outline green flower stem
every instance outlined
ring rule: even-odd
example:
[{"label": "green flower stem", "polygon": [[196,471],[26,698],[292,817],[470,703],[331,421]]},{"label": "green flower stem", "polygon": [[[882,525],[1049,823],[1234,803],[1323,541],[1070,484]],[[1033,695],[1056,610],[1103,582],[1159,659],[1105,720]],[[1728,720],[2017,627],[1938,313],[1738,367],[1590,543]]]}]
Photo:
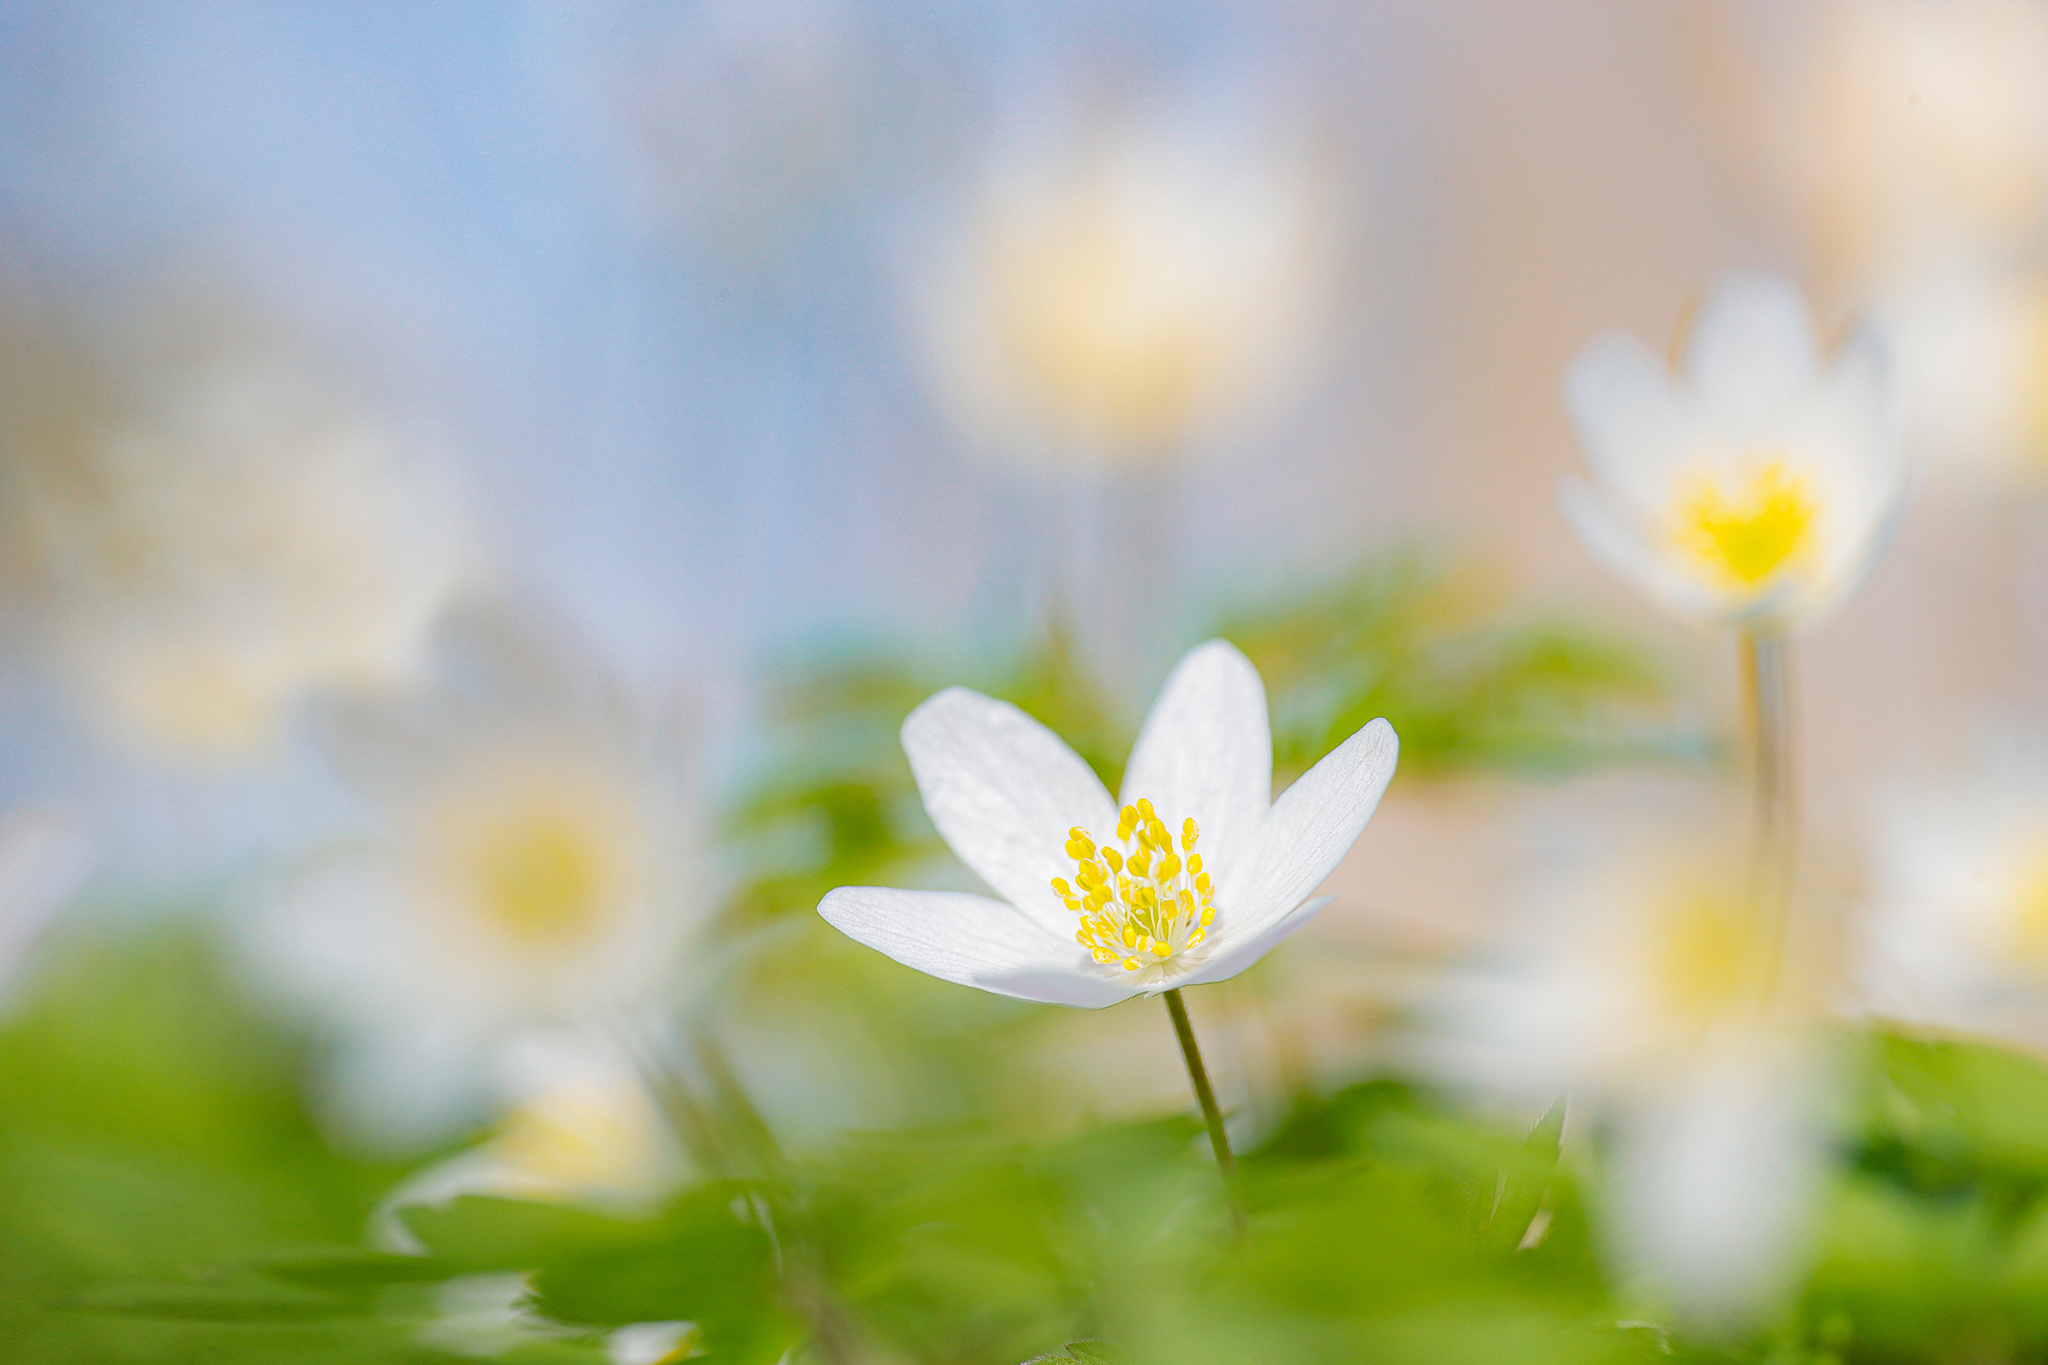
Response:
[{"label": "green flower stem", "polygon": [[1207,1074],[1181,992],[1177,987],[1163,993],[1205,1122],[1214,1154],[1224,1180],[1234,1233],[1241,1238],[1245,1232],[1245,1215],[1235,1190],[1236,1162],[1230,1147],[1222,1115]]},{"label": "green flower stem", "polygon": [[1798,822],[1791,714],[1790,648],[1784,635],[1775,631],[1745,630],[1738,637],[1755,806],[1754,882],[1759,906],[1782,934],[1789,915],[1797,852]]}]

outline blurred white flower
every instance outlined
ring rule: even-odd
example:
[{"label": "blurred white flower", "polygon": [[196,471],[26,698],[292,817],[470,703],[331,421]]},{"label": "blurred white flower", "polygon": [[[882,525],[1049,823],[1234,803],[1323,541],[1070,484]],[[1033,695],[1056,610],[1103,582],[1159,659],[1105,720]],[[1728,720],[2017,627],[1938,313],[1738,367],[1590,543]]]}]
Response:
[{"label": "blurred white flower", "polygon": [[524,1343],[568,1335],[561,1327],[542,1318],[533,1310],[530,1285],[526,1273],[468,1275],[449,1280],[437,1286],[433,1316],[417,1331],[419,1343],[445,1351],[480,1357],[497,1356]]},{"label": "blurred white flower", "polygon": [[1257,417],[1301,382],[1319,311],[1333,289],[1327,194],[1297,149],[1273,142],[1231,149],[1189,127],[1099,128],[1087,144],[1059,156],[994,171],[963,240],[926,281],[928,321],[942,390],[968,429],[999,450],[1055,460],[1141,464],[1161,461]]},{"label": "blurred white flower", "polygon": [[262,925],[258,967],[279,990],[328,1018],[341,1037],[335,1077],[337,1116],[365,1136],[420,1139],[479,1115],[490,1105],[493,1051],[534,1025],[602,1023],[676,985],[687,945],[713,904],[697,855],[680,738],[665,722],[650,721],[595,670],[588,647],[484,614],[451,623],[436,684],[401,703],[362,706],[335,731],[336,756],[383,819],[381,834],[316,860]]},{"label": "blurred white flower", "polygon": [[375,1219],[378,1240],[393,1251],[423,1251],[398,1218],[399,1210],[418,1205],[438,1205],[468,1194],[590,1203],[631,1211],[641,1209],[673,1188],[684,1175],[683,1159],[673,1135],[642,1074],[618,1043],[588,1032],[536,1030],[511,1039],[498,1049],[497,1068],[507,1111],[488,1140],[415,1174],[391,1193]]},{"label": "blurred white flower", "polygon": [[1828,1090],[1828,1058],[1811,1030],[1822,991],[1814,955],[1782,949],[1778,924],[1726,870],[1700,854],[1665,855],[1540,877],[1514,937],[1491,959],[1454,978],[1434,1007],[1440,1034],[1422,1043],[1421,1056],[1450,1079],[1539,1108],[1564,1095],[1575,1132],[1589,1124],[1605,1137],[1604,1232],[1610,1254],[1625,1273],[1642,1276],[1684,1319],[1708,1327],[1741,1322],[1765,1307],[1798,1269],[1813,1177],[1824,1160],[1820,1107]]},{"label": "blurred white flower", "polygon": [[1681,616],[1717,624],[1776,627],[1809,622],[1840,602],[1867,576],[1900,509],[1907,484],[1900,415],[1882,351],[1869,331],[1859,332],[1829,367],[1823,365],[1806,305],[1793,285],[1776,277],[1728,274],[1715,284],[1686,340],[1683,369],[1675,375],[1637,339],[1617,333],[1596,338],[1574,361],[1565,380],[1568,404],[1596,483],[1567,479],[1560,490],[1564,509],[1591,552]]},{"label": "blurred white flower", "polygon": [[1837,0],[1824,6],[1802,86],[1803,105],[1779,124],[1799,174],[1817,196],[1823,244],[1859,278],[1888,278],[1921,270],[1937,258],[2003,252],[2029,244],[2048,210],[2048,11],[2033,0]]},{"label": "blurred white flower", "polygon": [[2048,773],[2016,764],[1972,785],[1893,796],[1881,819],[1873,852],[1873,892],[1863,923],[1857,970],[1858,1001],[1873,1013],[1902,1022],[1995,1038],[2036,1050],[2048,1049]]},{"label": "blurred white flower", "polygon": [[[920,705],[905,722],[901,738],[927,811],[951,850],[1004,899],[954,892],[842,886],[824,897],[819,913],[847,935],[911,967],[946,980],[1024,999],[1094,1008],[1143,994],[1225,979],[1246,970],[1328,903],[1309,898],[1363,831],[1396,767],[1397,737],[1384,719],[1366,725],[1273,800],[1271,742],[1263,683],[1249,660],[1227,642],[1211,641],[1188,653],[1162,690],[1132,752],[1118,806],[1086,763],[1051,731],[1015,707],[963,688],[947,689]],[[1114,835],[1098,845],[1089,829]]]},{"label": "blurred white flower", "polygon": [[387,435],[340,411],[301,375],[254,363],[221,367],[160,387],[142,419],[45,450],[24,442],[4,464],[11,521],[29,565],[39,624],[80,685],[119,731],[149,743],[215,755],[247,751],[271,735],[283,709],[310,688],[392,684],[413,668],[423,634],[468,566],[468,547],[447,490],[423,464],[405,460]]},{"label": "blurred white flower", "polygon": [[699,1353],[701,1338],[693,1322],[648,1322],[627,1325],[612,1332],[606,1339],[606,1353],[611,1365],[673,1365]]}]

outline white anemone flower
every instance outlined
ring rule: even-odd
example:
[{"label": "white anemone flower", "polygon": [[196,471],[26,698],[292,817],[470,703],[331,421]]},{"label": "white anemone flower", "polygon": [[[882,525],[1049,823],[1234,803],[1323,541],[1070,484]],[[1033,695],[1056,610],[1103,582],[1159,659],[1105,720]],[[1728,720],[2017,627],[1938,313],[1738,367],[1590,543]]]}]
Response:
[{"label": "white anemone flower", "polygon": [[1237,430],[1278,405],[1304,378],[1307,356],[1334,279],[1328,194],[1298,149],[1270,139],[1239,147],[1184,126],[1154,125],[1098,128],[1062,155],[993,171],[981,207],[943,269],[928,277],[928,310],[938,376],[967,427],[998,449],[1039,454],[1055,460],[1143,466],[1185,453],[1189,445]]},{"label": "white anemone flower", "polygon": [[1609,1257],[1623,1274],[1641,1279],[1682,1318],[1708,1328],[1751,1320],[1796,1274],[1826,1140],[1820,1110],[1827,1093],[1828,1061],[1811,1028],[1822,996],[1810,955],[1783,950],[1776,921],[1744,887],[1700,854],[1665,854],[1596,869],[1565,870],[1535,879],[1534,897],[1509,944],[1449,983],[1433,1009],[1439,1032],[1418,1050],[1425,1064],[1456,1082],[1539,1109],[1564,1096],[1573,1133],[1595,1129],[1605,1136],[1601,1229]]},{"label": "white anemone flower", "polygon": [[1874,859],[1874,894],[1862,923],[1857,985],[1859,1002],[1867,1010],[1897,1022],[1992,1038],[2037,1051],[2048,1050],[2048,775],[2016,765],[2002,774],[1958,789],[1896,797],[1884,817]]},{"label": "white anemone flower", "polygon": [[331,1114],[346,1132],[388,1145],[423,1142],[486,1115],[509,1097],[502,1050],[534,1027],[603,1028],[678,986],[685,948],[713,904],[700,881],[680,738],[647,717],[591,667],[586,648],[478,616],[450,630],[446,655],[436,685],[399,701],[364,707],[336,728],[336,755],[380,819],[373,835],[314,860],[265,923],[258,964],[267,984],[329,1023],[335,1044]]},{"label": "white anemone flower", "polygon": [[25,442],[0,463],[12,530],[33,573],[32,606],[55,652],[111,727],[127,738],[190,755],[237,758],[264,747],[293,703],[312,690],[390,688],[411,677],[431,623],[472,568],[468,540],[443,473],[387,432],[341,407],[306,376],[270,363],[223,363],[161,388],[138,420],[49,448]]},{"label": "white anemone flower", "polygon": [[372,1221],[377,1241],[391,1250],[414,1253],[426,1251],[398,1217],[403,1208],[441,1205],[465,1195],[490,1195],[530,1200],[586,1203],[630,1213],[642,1212],[682,1180],[685,1160],[643,1074],[618,1043],[589,1031],[537,1030],[510,1040],[500,1051],[500,1070],[509,1100],[506,1116],[486,1141],[410,1176],[383,1203]]},{"label": "white anemone flower", "polygon": [[901,736],[926,809],[945,841],[1002,899],[949,891],[842,886],[823,898],[819,913],[846,934],[904,964],[949,981],[1027,1000],[1090,1008],[1235,976],[1309,921],[1329,898],[1308,899],[1352,845],[1372,814],[1397,764],[1397,738],[1384,718],[1366,725],[1273,800],[1272,751],[1263,681],[1244,655],[1226,642],[1211,640],[1183,658],[1152,708],[1128,763],[1120,802],[1059,736],[1015,707],[960,687],[941,692],[911,712]]},{"label": "white anemone flower", "polygon": [[1781,278],[1731,273],[1713,288],[1686,340],[1683,368],[1675,375],[1636,338],[1612,333],[1593,341],[1569,368],[1565,396],[1596,483],[1568,479],[1560,489],[1565,511],[1591,552],[1678,615],[1719,625],[1780,629],[1812,621],[1845,599],[1872,567],[1902,504],[1906,483],[1902,423],[1883,351],[1872,332],[1858,331],[1831,364],[1823,364],[1807,307],[1795,286]]}]

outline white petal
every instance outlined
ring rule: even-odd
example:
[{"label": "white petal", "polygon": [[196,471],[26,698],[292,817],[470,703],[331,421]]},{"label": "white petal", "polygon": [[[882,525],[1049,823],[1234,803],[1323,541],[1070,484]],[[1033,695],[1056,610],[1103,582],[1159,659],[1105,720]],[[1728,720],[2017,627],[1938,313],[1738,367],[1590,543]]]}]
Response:
[{"label": "white petal", "polygon": [[1245,852],[1272,798],[1272,749],[1265,693],[1257,670],[1234,645],[1215,639],[1193,649],[1176,668],[1152,708],[1132,754],[1123,783],[1122,801],[1126,804],[1147,796],[1177,837],[1182,818],[1193,817],[1199,828],[1199,847],[1211,862],[1227,862],[1233,850]]},{"label": "white petal", "polygon": [[929,815],[951,849],[1001,896],[1056,929],[1072,920],[1049,887],[1052,877],[1073,878],[1076,864],[1063,854],[1068,830],[1078,824],[1098,839],[1110,836],[1116,821],[1115,808],[1099,778],[1056,734],[1015,707],[964,688],[951,688],[925,701],[905,720],[901,739]]},{"label": "white petal", "polygon": [[1329,875],[1365,827],[1395,769],[1399,742],[1389,722],[1378,718],[1362,728],[1290,786],[1268,811],[1258,830],[1252,875],[1244,878],[1234,868],[1218,867],[1218,955],[1232,950],[1240,939],[1253,940],[1304,900]]},{"label": "white petal", "polygon": [[1602,482],[1634,509],[1648,512],[1662,500],[1670,469],[1685,455],[1684,425],[1675,407],[1666,367],[1635,338],[1617,332],[1596,338],[1574,358],[1565,378],[1565,399],[1586,458]]},{"label": "white petal", "polygon": [[1773,1074],[1769,1069],[1712,1067],[1689,1078],[1667,1100],[1631,1105],[1617,1125],[1611,1237],[1629,1269],[1650,1274],[1671,1295],[1682,1316],[1706,1326],[1739,1325],[1770,1306],[1794,1280],[1802,1257],[1825,1146],[1809,1111],[1811,1101],[1792,1081],[1803,1081],[1810,1096],[1814,1078]]},{"label": "white petal", "polygon": [[1091,1008],[1112,1004],[1134,993],[1104,977],[1070,935],[1063,939],[1012,904],[964,893],[844,886],[827,893],[818,912],[843,933],[905,965],[944,980],[1026,1000]]},{"label": "white petal", "polygon": [[1819,381],[1820,358],[1811,315],[1799,288],[1783,277],[1733,272],[1718,279],[1686,341],[1685,364],[1687,382],[1704,418],[1735,435],[1748,435],[1781,415],[1787,406],[1810,393]]},{"label": "white petal", "polygon": [[1560,480],[1558,488],[1559,506],[1588,551],[1612,572],[1682,615],[1712,619],[1722,610],[1719,596],[1676,568],[1667,557],[1646,542],[1639,522],[1629,519],[1582,481],[1568,476]]},{"label": "white petal", "polygon": [[1245,942],[1230,942],[1207,961],[1202,968],[1178,984],[1192,985],[1225,980],[1250,968],[1268,952],[1303,927],[1335,898],[1326,896],[1307,900]]}]

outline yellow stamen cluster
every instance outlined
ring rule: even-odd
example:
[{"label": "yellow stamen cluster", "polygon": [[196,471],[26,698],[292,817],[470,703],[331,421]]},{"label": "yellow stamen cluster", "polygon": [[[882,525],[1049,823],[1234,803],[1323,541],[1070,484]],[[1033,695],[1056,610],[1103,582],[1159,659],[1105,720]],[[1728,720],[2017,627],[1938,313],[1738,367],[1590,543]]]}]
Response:
[{"label": "yellow stamen cluster", "polygon": [[1759,585],[1791,561],[1809,551],[1819,508],[1806,480],[1789,472],[1783,459],[1760,464],[1732,494],[1719,483],[1702,477],[1681,497],[1676,513],[1675,535],[1678,543],[1702,561],[1716,576],[1746,588]]},{"label": "yellow stamen cluster", "polygon": [[1076,938],[1101,963],[1133,971],[1201,945],[1215,916],[1212,878],[1195,849],[1199,831],[1192,817],[1182,821],[1178,843],[1148,798],[1122,808],[1115,832],[1116,846],[1095,844],[1088,832],[1077,826],[1069,830],[1064,852],[1077,863],[1075,879],[1053,878],[1050,885],[1065,905],[1082,919]]}]

